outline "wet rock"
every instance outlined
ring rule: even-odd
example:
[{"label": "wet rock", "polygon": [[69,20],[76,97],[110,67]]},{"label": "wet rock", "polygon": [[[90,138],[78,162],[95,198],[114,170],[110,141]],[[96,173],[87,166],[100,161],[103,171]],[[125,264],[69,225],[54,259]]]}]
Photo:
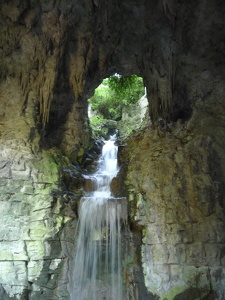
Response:
[{"label": "wet rock", "polygon": [[95,187],[95,185],[92,179],[90,178],[85,178],[85,183],[84,187],[85,191],[89,193],[93,191],[94,191]]}]

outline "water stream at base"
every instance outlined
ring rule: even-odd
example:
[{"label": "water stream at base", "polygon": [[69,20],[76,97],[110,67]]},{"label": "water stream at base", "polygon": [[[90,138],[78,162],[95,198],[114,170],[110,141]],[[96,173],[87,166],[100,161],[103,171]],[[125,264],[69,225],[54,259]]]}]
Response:
[{"label": "water stream at base", "polygon": [[79,222],[77,244],[72,279],[71,300],[122,300],[121,256],[121,234],[120,230],[121,210],[121,205],[116,199],[111,197],[110,188],[110,183],[113,177],[115,177],[118,171],[117,166],[117,148],[115,141],[116,136],[111,136],[110,140],[105,142],[102,150],[102,154],[99,160],[96,173],[88,177],[92,182],[94,186],[94,191],[81,199],[79,214]]}]

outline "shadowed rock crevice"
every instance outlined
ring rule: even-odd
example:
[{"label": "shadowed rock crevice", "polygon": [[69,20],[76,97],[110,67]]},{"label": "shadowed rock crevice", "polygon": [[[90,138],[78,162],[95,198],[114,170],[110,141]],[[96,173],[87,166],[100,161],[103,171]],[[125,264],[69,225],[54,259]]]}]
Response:
[{"label": "shadowed rock crevice", "polygon": [[54,94],[49,113],[49,120],[47,124],[43,127],[42,132],[42,143],[43,147],[49,147],[47,148],[56,147],[60,147],[63,139],[63,135],[65,130],[64,126],[68,117],[68,113],[71,111],[75,101],[73,93],[70,88],[69,83],[69,75],[67,71],[68,67],[65,61],[63,60],[57,72],[57,78],[54,89],[53,96]]}]

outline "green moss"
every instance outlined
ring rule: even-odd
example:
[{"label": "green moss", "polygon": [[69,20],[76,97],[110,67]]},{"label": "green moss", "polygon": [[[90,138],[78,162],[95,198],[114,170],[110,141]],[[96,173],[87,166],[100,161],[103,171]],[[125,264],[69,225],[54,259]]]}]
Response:
[{"label": "green moss", "polygon": [[51,233],[52,229],[51,228],[46,226],[42,221],[37,221],[32,223],[32,227],[30,229],[30,235],[31,239],[36,240],[43,240],[51,237]]},{"label": "green moss", "polygon": [[52,151],[42,151],[42,155],[41,159],[33,161],[33,167],[37,172],[37,178],[38,182],[51,183],[55,184],[54,183],[58,182],[59,178],[59,167],[56,162],[53,155]]},{"label": "green moss", "polygon": [[176,286],[174,287],[169,290],[170,291],[166,293],[161,296],[161,299],[172,300],[173,300],[175,296],[180,294],[187,288],[183,286]]},{"label": "green moss", "polygon": [[[193,268],[192,270],[188,270],[182,274],[183,279],[181,277],[180,285],[172,286],[166,291],[162,288],[159,289],[154,283],[154,281],[149,282],[149,278],[152,278],[152,274],[145,274],[145,281],[147,285],[150,292],[154,294],[158,294],[161,300],[174,300],[174,299],[178,300],[183,299],[181,300],[190,299],[197,300],[202,299],[206,296],[211,292],[209,284],[205,276],[206,274]],[[161,286],[163,288],[163,282]]]},{"label": "green moss", "polygon": [[[169,291],[165,293],[160,295],[159,294],[159,293],[158,289],[154,286],[155,285],[151,283],[151,289],[149,289],[149,293],[150,292],[155,295],[158,295],[160,296],[159,297],[159,299],[164,300],[172,300],[176,297],[175,296],[180,294],[185,291],[185,289],[188,287],[182,286],[178,286],[172,287]],[[145,277],[145,281],[146,283],[146,279]]]},{"label": "green moss", "polygon": [[84,148],[80,147],[78,153],[77,157],[78,155],[78,159],[79,163],[81,163],[84,155],[85,153]]},{"label": "green moss", "polygon": [[55,228],[57,232],[58,232],[61,227],[64,220],[65,219],[61,216],[57,216],[56,219],[56,223]]},{"label": "green moss", "polygon": [[137,207],[143,203],[143,198],[141,194],[139,193],[138,193],[136,198],[137,200]]}]

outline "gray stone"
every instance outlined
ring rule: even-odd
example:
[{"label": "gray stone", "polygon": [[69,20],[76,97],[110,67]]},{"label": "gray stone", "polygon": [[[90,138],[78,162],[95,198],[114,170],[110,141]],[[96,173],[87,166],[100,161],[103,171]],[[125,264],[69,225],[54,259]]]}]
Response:
[{"label": "gray stone", "polygon": [[28,259],[28,255],[27,250],[25,246],[25,243],[21,240],[19,241],[5,241],[0,243],[0,260],[3,261],[27,261]]},{"label": "gray stone", "polygon": [[24,261],[2,261],[1,264],[1,271],[2,269],[0,276],[0,284],[7,285],[10,290],[11,286],[16,290],[18,287],[18,291],[21,291],[21,288],[27,285],[27,279],[26,262]]}]

